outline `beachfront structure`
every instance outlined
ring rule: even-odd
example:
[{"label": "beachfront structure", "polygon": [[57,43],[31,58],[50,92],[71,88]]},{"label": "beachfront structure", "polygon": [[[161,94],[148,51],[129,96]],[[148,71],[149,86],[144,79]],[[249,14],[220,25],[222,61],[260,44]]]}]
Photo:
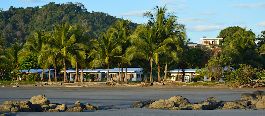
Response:
[{"label": "beachfront structure", "polygon": [[218,46],[222,44],[221,43],[223,40],[223,38],[210,38],[205,37],[201,38],[201,45],[206,47],[211,48],[214,46]]},{"label": "beachfront structure", "polygon": [[[43,76],[44,79],[48,79],[50,73],[50,77],[53,78],[54,76],[54,69],[28,69],[26,70],[19,70],[19,73],[22,74],[37,74],[41,79],[42,77],[42,72],[43,74],[44,78]],[[21,77],[18,79],[21,80]]]},{"label": "beachfront structure", "polygon": [[192,80],[192,78],[194,78],[198,75],[199,75],[196,71],[199,69],[173,69],[175,70],[170,70],[169,72],[170,74],[170,78],[168,80],[172,81],[187,82],[191,82]]},{"label": "beachfront structure", "polygon": [[[126,68],[123,68],[123,70],[120,68],[112,68],[114,69],[109,69],[109,76],[112,80],[117,81],[119,80],[119,75],[122,71],[123,72],[124,76],[126,72],[127,72],[127,75],[125,76],[123,77],[126,77],[128,81],[140,81],[142,80],[143,68],[127,68],[127,71],[126,71]],[[107,76],[108,69],[82,69],[81,69],[78,71],[79,75],[80,75],[82,71],[83,70],[84,75],[84,79],[86,79],[86,77],[88,77],[94,81],[105,81]],[[66,70],[67,75],[70,80],[70,81],[74,81],[75,75],[76,75],[76,71],[73,69],[68,69],[70,70]]]}]

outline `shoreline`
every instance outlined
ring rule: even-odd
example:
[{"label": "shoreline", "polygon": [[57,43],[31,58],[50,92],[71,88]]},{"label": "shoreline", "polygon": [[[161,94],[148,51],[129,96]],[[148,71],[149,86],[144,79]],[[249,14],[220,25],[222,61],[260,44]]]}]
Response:
[{"label": "shoreline", "polygon": [[205,86],[199,85],[199,86],[181,85],[175,85],[169,84],[161,85],[143,86],[142,86],[138,84],[120,84],[112,86],[108,85],[104,82],[94,82],[92,83],[91,82],[83,84],[79,83],[65,83],[61,85],[59,84],[53,84],[47,85],[38,83],[34,84],[30,84],[12,85],[1,85],[0,89],[1,88],[67,88],[81,88],[79,89],[93,88],[97,89],[98,88],[104,88],[113,89],[126,88],[130,89],[131,88],[147,88],[152,89],[150,88],[159,89],[216,89],[223,90],[221,89],[234,90],[232,89],[241,90],[265,90],[265,87],[259,87],[255,88],[249,87],[245,87],[241,88],[237,87],[228,87],[228,86],[224,84],[220,86]]}]

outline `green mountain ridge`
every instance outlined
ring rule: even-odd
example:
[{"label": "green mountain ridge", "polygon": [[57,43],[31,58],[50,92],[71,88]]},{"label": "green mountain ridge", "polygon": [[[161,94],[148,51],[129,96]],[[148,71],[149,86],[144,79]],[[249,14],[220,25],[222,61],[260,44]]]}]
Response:
[{"label": "green mountain ridge", "polygon": [[[19,8],[14,8],[12,5],[7,11],[0,11],[0,34],[6,43],[7,46],[9,46],[16,41],[23,43],[30,35],[36,31],[51,31],[54,25],[62,23],[68,23],[72,25],[76,24],[81,25],[91,38],[96,38],[103,32],[107,30],[112,24],[118,20],[122,20],[124,19],[117,18],[106,13],[100,12],[88,12],[84,5],[80,3],[71,3],[71,2],[63,4],[57,4],[53,2],[40,7],[39,6],[35,7]],[[131,23],[134,28],[138,24]]]}]

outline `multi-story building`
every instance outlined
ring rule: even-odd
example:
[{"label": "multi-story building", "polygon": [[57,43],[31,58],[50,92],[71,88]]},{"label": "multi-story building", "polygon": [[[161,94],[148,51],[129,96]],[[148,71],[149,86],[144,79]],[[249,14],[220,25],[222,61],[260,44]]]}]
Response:
[{"label": "multi-story building", "polygon": [[210,48],[221,45],[221,43],[223,40],[223,38],[211,38],[203,37],[205,38],[201,38],[201,45],[206,47]]}]

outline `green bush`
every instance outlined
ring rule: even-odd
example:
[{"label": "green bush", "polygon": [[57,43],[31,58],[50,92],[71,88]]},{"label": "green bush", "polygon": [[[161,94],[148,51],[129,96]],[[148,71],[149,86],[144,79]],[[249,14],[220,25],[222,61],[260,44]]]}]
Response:
[{"label": "green bush", "polygon": [[240,67],[237,69],[233,71],[227,75],[226,76],[226,81],[229,82],[235,82],[233,83],[241,85],[250,83],[252,80],[257,79],[257,74],[256,76],[257,69],[252,67],[249,65],[244,64],[240,64]]}]

